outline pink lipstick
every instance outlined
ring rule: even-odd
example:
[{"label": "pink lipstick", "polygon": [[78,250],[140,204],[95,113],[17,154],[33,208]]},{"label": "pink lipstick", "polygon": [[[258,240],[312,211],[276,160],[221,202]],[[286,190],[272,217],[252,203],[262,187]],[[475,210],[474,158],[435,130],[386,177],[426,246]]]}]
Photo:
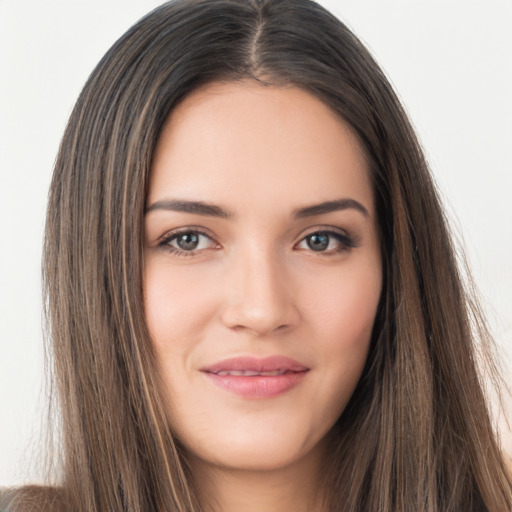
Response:
[{"label": "pink lipstick", "polygon": [[243,357],[231,358],[201,369],[205,374],[215,385],[246,398],[262,399],[275,397],[288,391],[300,383],[310,369],[289,357],[281,356],[272,356],[267,358]]}]

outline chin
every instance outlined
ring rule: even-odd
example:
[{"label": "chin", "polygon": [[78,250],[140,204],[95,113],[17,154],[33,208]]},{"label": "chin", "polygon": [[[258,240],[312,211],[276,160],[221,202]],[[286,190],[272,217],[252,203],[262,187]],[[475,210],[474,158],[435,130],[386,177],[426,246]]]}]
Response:
[{"label": "chin", "polygon": [[289,449],[273,444],[262,446],[254,443],[252,446],[232,446],[221,454],[218,453],[212,454],[205,453],[201,458],[203,464],[219,467],[231,470],[261,472],[279,470],[291,465],[305,456],[295,449]]},{"label": "chin", "polygon": [[283,425],[278,429],[276,425],[254,429],[230,429],[221,436],[212,434],[206,436],[202,441],[196,439],[196,443],[190,443],[184,442],[185,446],[197,462],[201,461],[204,465],[220,467],[227,469],[247,471],[271,471],[285,468],[305,458],[322,453],[322,439],[311,439],[307,432],[296,431]]}]

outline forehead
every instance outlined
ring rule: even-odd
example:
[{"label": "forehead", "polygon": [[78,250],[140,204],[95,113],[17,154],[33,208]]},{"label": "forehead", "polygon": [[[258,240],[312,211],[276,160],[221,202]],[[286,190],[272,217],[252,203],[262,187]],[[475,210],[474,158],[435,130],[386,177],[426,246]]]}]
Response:
[{"label": "forehead", "polygon": [[170,196],[185,199],[216,201],[241,210],[252,207],[294,207],[298,204],[319,202],[340,197],[350,196],[365,203],[368,210],[372,210],[372,193],[367,161],[359,141],[349,126],[319,99],[298,87],[266,87],[252,82],[213,83],[199,89],[188,96],[174,109],[165,124],[158,141],[152,165],[148,203]]}]

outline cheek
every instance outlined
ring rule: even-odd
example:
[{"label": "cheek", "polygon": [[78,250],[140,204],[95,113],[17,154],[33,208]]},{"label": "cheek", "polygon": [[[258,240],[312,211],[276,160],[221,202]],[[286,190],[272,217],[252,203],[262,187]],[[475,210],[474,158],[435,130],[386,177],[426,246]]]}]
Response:
[{"label": "cheek", "polygon": [[380,297],[382,284],[382,278],[379,263],[370,263],[340,267],[339,271],[326,276],[323,281],[318,279],[315,287],[309,287],[309,295],[303,294],[309,304],[303,308],[308,311],[309,322],[319,330],[324,330],[328,339],[331,339],[333,344],[337,346],[345,345],[357,347],[361,340],[370,337]]},{"label": "cheek", "polygon": [[184,267],[178,273],[175,268],[164,265],[154,265],[148,264],[145,269],[144,282],[144,301],[147,326],[157,352],[162,355],[179,352],[185,352],[191,349],[203,328],[209,321],[215,313],[216,308],[215,303],[218,298],[214,292],[215,287],[207,286],[206,283],[211,283],[211,276],[201,274],[201,269],[195,268],[193,272]]},{"label": "cheek", "polygon": [[323,379],[325,388],[333,391],[333,397],[339,397],[339,405],[342,409],[350,397],[359,379],[367,357],[374,322],[381,292],[381,273],[378,264],[355,266],[340,270],[339,275],[325,280],[322,287],[317,287],[318,292],[309,296],[309,306],[304,308],[308,313],[308,322],[314,329],[310,336],[317,340],[316,355],[319,366],[325,368]]}]

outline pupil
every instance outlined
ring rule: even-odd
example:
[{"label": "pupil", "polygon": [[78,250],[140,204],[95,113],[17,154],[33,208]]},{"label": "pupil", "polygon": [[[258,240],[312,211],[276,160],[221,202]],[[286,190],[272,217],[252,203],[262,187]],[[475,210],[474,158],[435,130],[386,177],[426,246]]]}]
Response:
[{"label": "pupil", "polygon": [[199,239],[198,235],[194,233],[188,233],[181,235],[178,239],[178,244],[181,249],[190,251],[195,249],[198,245]]},{"label": "pupil", "polygon": [[314,234],[309,237],[307,242],[310,248],[315,251],[322,251],[328,248],[329,242],[329,236],[326,234],[317,233],[319,234]]}]

